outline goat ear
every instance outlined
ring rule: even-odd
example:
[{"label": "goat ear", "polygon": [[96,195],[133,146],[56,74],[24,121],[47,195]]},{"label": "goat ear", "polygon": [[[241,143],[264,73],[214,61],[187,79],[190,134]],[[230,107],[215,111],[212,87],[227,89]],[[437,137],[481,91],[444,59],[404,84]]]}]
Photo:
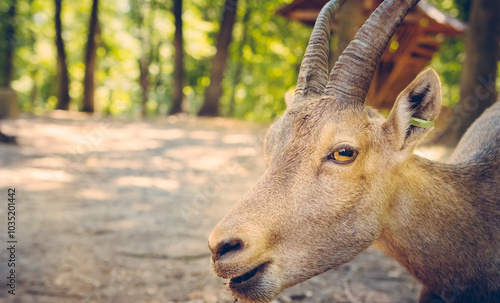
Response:
[{"label": "goat ear", "polygon": [[394,147],[400,150],[412,150],[416,145],[433,127],[433,121],[438,117],[441,106],[441,86],[439,77],[433,69],[429,68],[418,75],[416,79],[404,90],[399,95],[384,125],[384,129],[387,137],[394,145]]}]

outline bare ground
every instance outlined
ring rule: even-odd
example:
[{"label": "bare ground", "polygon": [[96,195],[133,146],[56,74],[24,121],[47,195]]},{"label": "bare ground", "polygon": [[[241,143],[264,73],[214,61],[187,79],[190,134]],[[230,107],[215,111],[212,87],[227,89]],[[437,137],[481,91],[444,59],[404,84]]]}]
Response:
[{"label": "bare ground", "polygon": [[[16,296],[7,293],[8,260],[6,223],[0,224],[0,240],[2,244],[0,256],[0,302],[69,302],[146,302],[189,302],[194,303],[233,302],[222,281],[211,273],[207,243],[211,229],[247,189],[254,183],[264,170],[261,142],[267,126],[222,119],[167,118],[151,121],[125,121],[89,118],[84,116],[57,113],[44,117],[28,117],[2,122],[2,132],[18,135],[19,146],[0,145],[1,219],[5,223],[7,208],[7,188],[16,188]],[[275,302],[416,302],[420,288],[417,282],[393,260],[371,247],[351,262],[286,290]]]}]

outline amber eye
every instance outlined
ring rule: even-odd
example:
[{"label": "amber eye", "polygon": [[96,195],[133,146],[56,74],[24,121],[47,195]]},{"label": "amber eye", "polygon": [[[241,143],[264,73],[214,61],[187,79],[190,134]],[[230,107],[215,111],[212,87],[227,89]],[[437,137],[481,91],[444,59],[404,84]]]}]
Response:
[{"label": "amber eye", "polygon": [[344,164],[354,161],[358,153],[356,150],[347,147],[343,147],[336,150],[328,156],[327,160],[331,160],[337,163]]}]

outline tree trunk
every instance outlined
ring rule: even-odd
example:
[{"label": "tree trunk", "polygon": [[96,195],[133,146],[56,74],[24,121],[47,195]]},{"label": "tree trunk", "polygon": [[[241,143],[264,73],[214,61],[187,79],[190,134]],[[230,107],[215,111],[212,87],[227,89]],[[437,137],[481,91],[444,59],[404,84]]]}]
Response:
[{"label": "tree trunk", "polygon": [[2,14],[2,18],[4,23],[1,25],[3,37],[0,38],[0,86],[2,88],[10,88],[11,83],[13,75],[13,61],[15,42],[15,21],[17,0],[9,0],[10,4],[8,9],[5,14]]},{"label": "tree trunk", "polygon": [[243,33],[237,52],[237,57],[235,74],[233,78],[232,87],[231,99],[230,99],[228,116],[233,116],[236,104],[236,90],[239,83],[241,79],[241,75],[243,68],[243,49],[248,37],[249,29],[249,22],[251,14],[251,9],[249,6],[250,2],[247,2],[247,6],[242,22]]},{"label": "tree trunk", "polygon": [[[0,39],[0,118],[11,117],[17,107],[17,95],[15,91],[10,88],[13,75],[13,60],[15,44],[15,23],[17,0],[11,0],[9,7],[6,13],[2,13],[1,17],[3,22],[0,26],[0,33],[2,36]],[[0,131],[0,142],[16,144],[16,140],[15,136],[10,136],[5,134]]]},{"label": "tree trunk", "polygon": [[96,37],[98,34],[99,27],[98,22],[98,0],[93,0],[92,10],[91,15],[89,26],[89,30],[88,39],[86,47],[85,60],[84,92],[83,99],[83,106],[82,111],[87,112],[94,112],[94,104],[95,82],[94,76],[96,67],[96,47],[97,49]]},{"label": "tree trunk", "polygon": [[174,0],[175,33],[174,41],[175,53],[174,59],[175,63],[174,72],[174,82],[172,102],[172,107],[170,110],[169,114],[174,114],[179,113],[183,111],[183,101],[184,95],[183,93],[184,75],[183,48],[183,41],[182,18],[182,0]]},{"label": "tree trunk", "polygon": [[151,85],[149,69],[155,58],[154,55],[154,48],[153,37],[155,28],[154,25],[156,6],[156,2],[152,1],[149,5],[149,14],[145,16],[142,8],[148,1],[134,1],[133,4],[132,10],[135,10],[134,19],[137,25],[139,36],[139,40],[142,47],[142,56],[138,59],[139,73],[139,82],[141,89],[141,116],[146,118],[147,112],[147,103],[149,94],[149,90]]},{"label": "tree trunk", "polygon": [[[38,64],[32,64],[30,70],[30,77],[33,83],[31,88],[30,97],[30,110],[32,110],[36,107],[39,96],[38,77],[38,72],[39,68]],[[33,49],[36,44],[37,40],[37,33],[35,33],[35,28],[34,30],[32,26],[29,30],[29,44]],[[29,0],[28,3],[30,8],[28,18],[31,20],[35,14],[36,9],[33,8],[33,4],[34,0]]]},{"label": "tree trunk", "polygon": [[339,25],[337,32],[337,44],[335,48],[331,50],[329,61],[329,70],[331,70],[338,58],[349,44],[352,40],[359,29],[363,23],[363,0],[352,0],[354,1],[349,1],[342,6],[340,10],[338,15]]},{"label": "tree trunk", "polygon": [[37,101],[39,98],[39,88],[37,84],[37,78],[38,72],[39,71],[35,70],[30,73],[33,80],[33,84],[30,93],[30,106],[32,111],[35,107],[36,107],[38,102]]},{"label": "tree trunk", "polygon": [[460,91],[460,100],[454,108],[454,116],[452,121],[444,131],[439,136],[438,140],[449,146],[455,146],[468,128],[482,113],[486,109],[496,101],[496,94],[495,83],[497,75],[497,64],[500,57],[500,23],[498,19],[500,15],[500,1],[496,0],[474,0],[471,7],[469,27],[466,36],[466,58],[463,67]]},{"label": "tree trunk", "polygon": [[68,69],[66,61],[65,45],[62,36],[61,9],[62,4],[62,0],[55,0],[55,17],[56,37],[57,59],[59,86],[59,96],[57,105],[57,109],[65,110],[69,109],[70,98],[69,93],[69,82]]},{"label": "tree trunk", "polygon": [[148,97],[149,81],[149,68],[150,62],[149,58],[145,55],[143,57],[138,60],[139,66],[140,75],[139,76],[139,80],[141,88],[141,113],[142,117],[145,117],[147,113],[146,105]]},{"label": "tree trunk", "polygon": [[223,15],[217,44],[217,49],[216,54],[213,60],[210,81],[209,85],[205,92],[204,102],[198,114],[200,116],[219,116],[219,108],[220,98],[222,94],[222,82],[228,56],[229,47],[232,37],[232,33],[236,16],[237,0],[226,0],[224,7]]}]

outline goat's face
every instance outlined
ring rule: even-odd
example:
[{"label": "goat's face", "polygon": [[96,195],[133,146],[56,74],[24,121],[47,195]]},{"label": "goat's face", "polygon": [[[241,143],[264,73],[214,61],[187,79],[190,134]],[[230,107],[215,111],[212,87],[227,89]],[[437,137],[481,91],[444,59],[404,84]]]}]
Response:
[{"label": "goat's face", "polygon": [[[364,99],[381,53],[395,28],[394,15],[404,15],[418,0],[387,0],[382,3],[380,11],[371,21],[359,38],[350,44],[337,63],[327,84],[328,75],[322,75],[326,65],[328,33],[323,27],[332,23],[328,17],[338,0],[328,3],[320,14],[303,61],[294,100],[287,100],[288,108],[282,117],[270,127],[265,142],[266,172],[257,183],[231,210],[214,229],[209,239],[209,246],[212,252],[212,266],[218,276],[229,279],[229,286],[234,296],[244,302],[269,302],[284,289],[353,259],[357,254],[369,246],[381,233],[391,207],[391,180],[397,177],[398,167],[403,166],[416,143],[427,130],[410,126],[410,116],[429,121],[436,119],[440,99],[439,80],[434,72],[429,70],[420,75],[399,97],[388,119],[381,117],[376,111],[364,106]],[[388,35],[382,42],[370,38],[369,34],[383,29],[372,30],[371,24],[391,24],[394,28],[386,31]],[[325,44],[326,50],[317,46],[321,43]]]},{"label": "goat's face", "polygon": [[267,302],[284,289],[350,260],[371,244],[380,232],[381,202],[374,199],[374,183],[367,180],[377,180],[378,165],[382,156],[374,140],[378,137],[375,133],[381,129],[383,119],[360,104],[357,108],[346,108],[336,118],[314,106],[291,107],[269,130],[265,146],[265,153],[268,169],[252,190],[247,193],[215,228],[210,238],[210,245],[214,251],[213,268],[220,277],[232,278],[229,285],[235,296],[246,302]]}]

